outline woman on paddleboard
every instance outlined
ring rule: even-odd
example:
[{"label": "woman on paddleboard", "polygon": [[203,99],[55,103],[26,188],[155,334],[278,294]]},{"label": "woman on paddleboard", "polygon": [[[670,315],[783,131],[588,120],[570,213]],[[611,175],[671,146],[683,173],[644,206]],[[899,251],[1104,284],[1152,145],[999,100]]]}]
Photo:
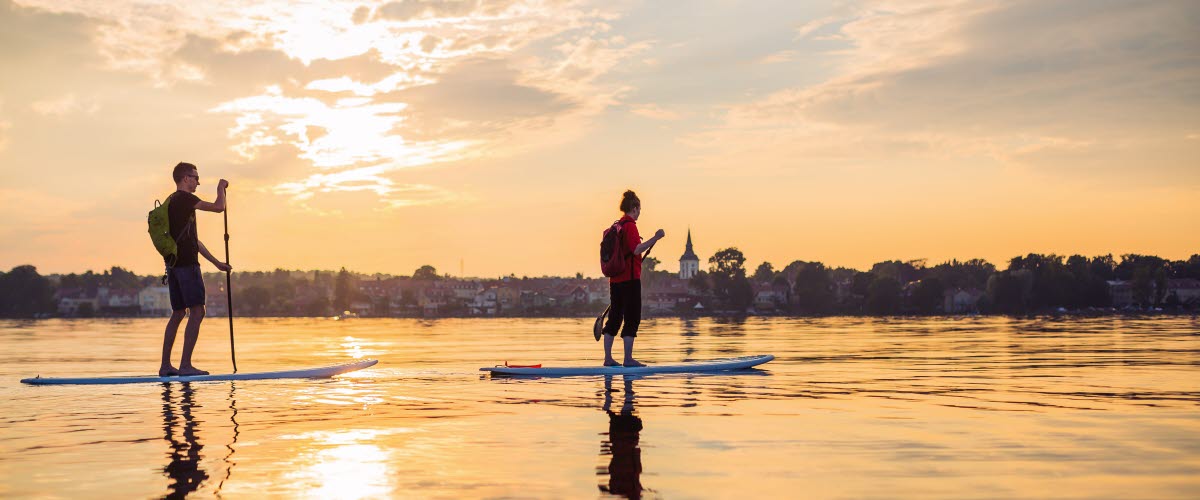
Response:
[{"label": "woman on paddleboard", "polygon": [[[642,243],[636,223],[640,215],[641,201],[632,190],[627,190],[623,195],[619,209],[625,214],[619,221],[623,237],[620,242],[631,255],[632,261],[630,266],[622,273],[610,278],[610,287],[611,309],[606,323],[603,329],[605,356],[604,365],[633,367],[646,366],[633,358],[633,345],[636,337],[641,315],[641,276],[643,255],[659,240],[666,235],[661,228],[648,240]],[[618,329],[623,340],[624,348],[624,362],[619,364],[612,356],[612,348]]]}]

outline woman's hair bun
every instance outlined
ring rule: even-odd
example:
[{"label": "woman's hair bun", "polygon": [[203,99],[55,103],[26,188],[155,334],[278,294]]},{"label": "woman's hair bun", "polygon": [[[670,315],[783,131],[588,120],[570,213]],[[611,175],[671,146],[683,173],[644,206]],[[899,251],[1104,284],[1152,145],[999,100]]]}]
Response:
[{"label": "woman's hair bun", "polygon": [[623,193],[622,200],[620,204],[620,210],[623,212],[627,212],[640,207],[640,200],[634,191],[628,190]]}]

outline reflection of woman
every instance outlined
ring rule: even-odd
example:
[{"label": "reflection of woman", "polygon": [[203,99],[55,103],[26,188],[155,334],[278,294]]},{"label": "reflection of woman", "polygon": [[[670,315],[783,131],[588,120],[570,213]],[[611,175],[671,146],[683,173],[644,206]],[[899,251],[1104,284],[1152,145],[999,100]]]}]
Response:
[{"label": "reflection of woman", "polygon": [[[645,366],[633,358],[633,346],[640,320],[641,310],[641,270],[643,253],[649,251],[657,241],[666,235],[661,228],[648,240],[642,243],[637,227],[636,222],[640,215],[641,201],[633,191],[627,190],[623,195],[619,208],[625,214],[619,221],[623,235],[622,241],[624,245],[623,251],[631,255],[631,264],[625,272],[610,279],[610,289],[611,307],[607,322],[603,328],[605,356],[604,365],[609,366],[623,365],[627,367]],[[613,359],[611,350],[619,328],[624,346],[624,363],[619,363]]]},{"label": "reflection of woman", "polygon": [[183,498],[192,492],[196,491],[209,476],[200,466],[202,444],[197,439],[197,425],[191,412],[194,401],[194,392],[189,383],[182,383],[182,395],[178,404],[178,412],[182,415],[183,425],[181,436],[182,440],[176,437],[176,425],[180,422],[176,414],[175,404],[172,400],[172,384],[165,382],[162,395],[163,403],[163,415],[165,439],[171,447],[170,456],[171,462],[163,469],[171,480],[166,498]]},{"label": "reflection of woman", "polygon": [[632,377],[624,377],[624,400],[620,413],[615,413],[611,410],[612,398],[612,376],[605,376],[605,400],[603,408],[609,417],[609,426],[608,439],[601,442],[601,455],[611,455],[607,470],[599,473],[607,473],[609,480],[607,485],[602,484],[598,486],[602,492],[634,499],[641,498],[643,489],[639,479],[642,471],[639,441],[642,428],[642,421],[634,412],[633,401],[635,397],[632,386]]}]

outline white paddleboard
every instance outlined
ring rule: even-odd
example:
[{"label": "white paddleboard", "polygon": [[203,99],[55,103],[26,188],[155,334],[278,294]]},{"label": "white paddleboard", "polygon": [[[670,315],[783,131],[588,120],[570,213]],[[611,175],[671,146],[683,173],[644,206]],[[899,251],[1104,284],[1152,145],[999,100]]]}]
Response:
[{"label": "white paddleboard", "polygon": [[766,363],[774,359],[774,355],[756,355],[740,357],[694,361],[672,364],[655,364],[642,367],[603,366],[524,368],[499,366],[479,368],[483,371],[487,371],[493,374],[543,376],[611,375],[621,375],[670,373],[708,372],[745,369]]},{"label": "white paddleboard", "polygon": [[379,360],[364,360],[356,362],[309,369],[251,373],[198,375],[194,376],[174,376],[170,377],[148,376],[89,377],[73,378],[46,378],[40,377],[21,379],[22,383],[34,385],[87,385],[180,382],[230,381],[298,378],[326,378],[367,368],[376,364]]}]

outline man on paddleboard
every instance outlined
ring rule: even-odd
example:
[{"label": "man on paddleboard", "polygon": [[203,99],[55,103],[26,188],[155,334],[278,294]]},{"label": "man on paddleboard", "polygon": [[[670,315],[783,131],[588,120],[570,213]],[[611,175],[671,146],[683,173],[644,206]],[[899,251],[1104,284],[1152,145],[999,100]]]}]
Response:
[{"label": "man on paddleboard", "polygon": [[[174,167],[173,176],[177,191],[171,195],[167,209],[169,213],[169,233],[178,246],[177,254],[165,258],[167,266],[167,277],[172,313],[165,329],[161,364],[159,376],[192,375],[208,375],[207,371],[200,370],[192,364],[192,356],[198,337],[200,326],[205,314],[205,289],[197,255],[202,255],[221,271],[229,271],[231,267],[215,258],[198,239],[195,216],[197,210],[220,213],[226,209],[225,197],[229,182],[222,178],[218,183],[215,202],[203,201],[194,194],[200,184],[198,170],[194,164],[181,162]],[[178,327],[186,315],[188,320],[185,330],[183,353],[179,369],[174,368],[170,361],[171,354]]]}]

